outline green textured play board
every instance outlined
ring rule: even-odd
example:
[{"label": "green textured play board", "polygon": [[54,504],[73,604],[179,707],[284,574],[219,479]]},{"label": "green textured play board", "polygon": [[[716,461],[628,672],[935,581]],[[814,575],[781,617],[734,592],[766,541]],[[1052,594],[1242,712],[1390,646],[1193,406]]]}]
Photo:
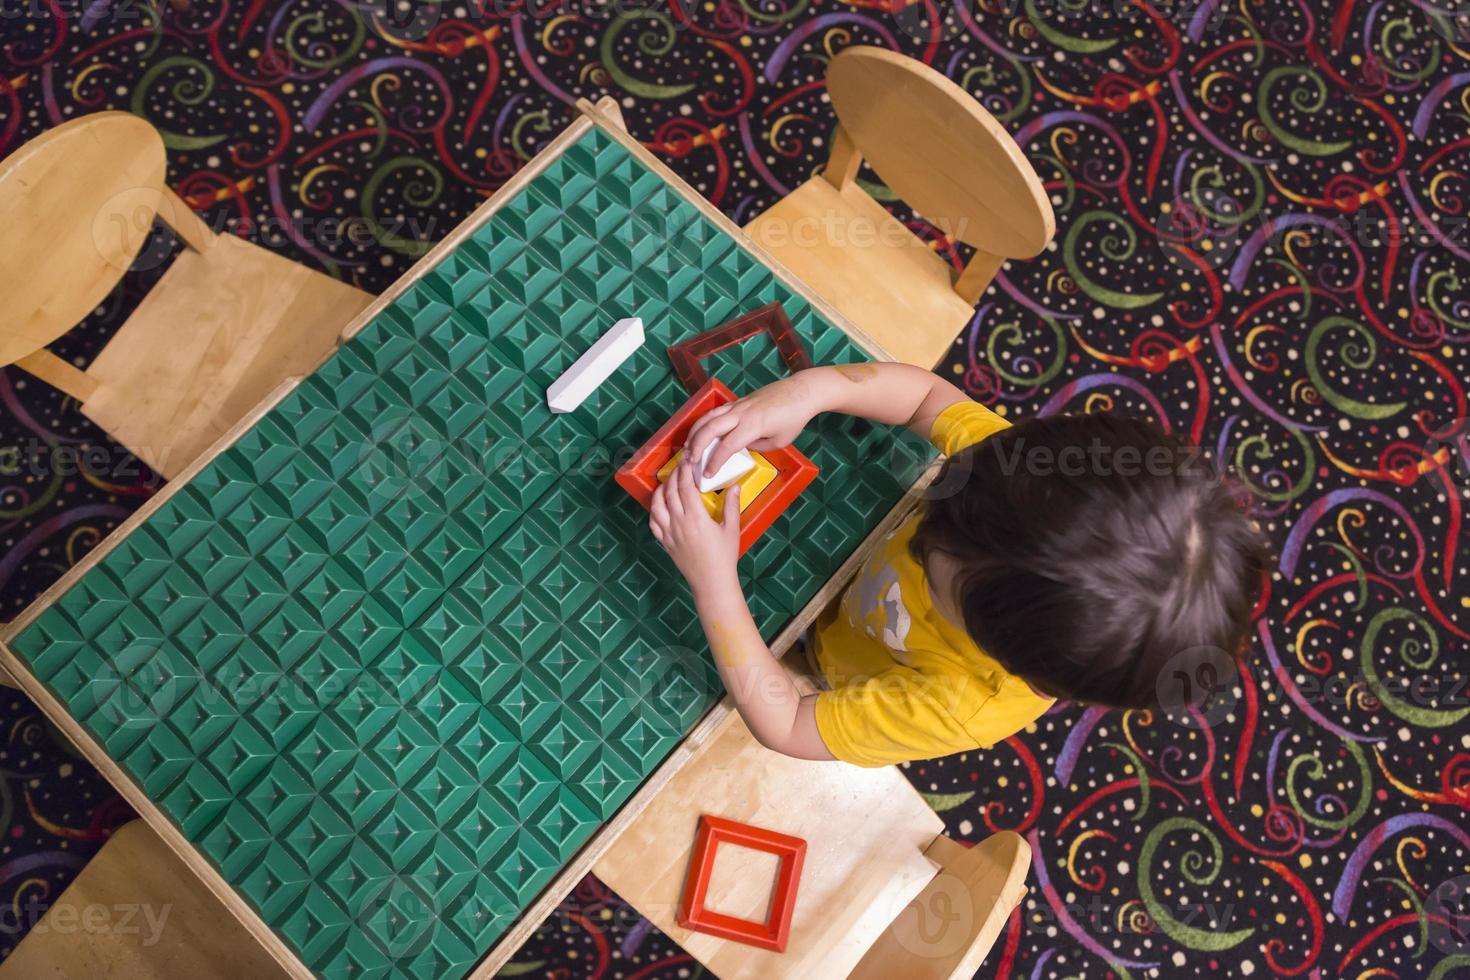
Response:
[{"label": "green textured play board", "polygon": [[[15,651],[313,971],[329,977],[453,977],[470,969],[596,828],[649,774],[721,692],[685,585],[647,531],[647,514],[612,481],[612,471],[686,400],[663,351],[667,345],[779,299],[818,363],[865,359],[860,350],[618,143],[594,128],[132,533],[13,641]],[[768,639],[799,610],[911,483],[932,453],[907,435],[837,416],[823,417],[796,442],[822,473],[740,563],[752,611]],[[550,415],[544,389],[617,318],[639,315],[648,343],[574,414]],[[710,371],[742,394],[784,371],[766,337],[712,357]]]}]

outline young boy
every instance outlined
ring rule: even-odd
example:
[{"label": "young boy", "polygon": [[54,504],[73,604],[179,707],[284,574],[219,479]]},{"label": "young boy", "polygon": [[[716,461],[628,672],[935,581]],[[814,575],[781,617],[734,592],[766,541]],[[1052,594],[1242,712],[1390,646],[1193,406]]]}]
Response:
[{"label": "young boy", "polygon": [[653,497],[650,527],[688,581],[720,675],[754,737],[771,749],[801,758],[878,766],[990,746],[1030,724],[1058,698],[1116,707],[1158,706],[1160,692],[1210,666],[1210,679],[1242,649],[1262,581],[1265,547],[1234,492],[1199,454],[1150,423],[1105,414],[1034,418],[1013,426],[931,372],[900,363],[825,366],[800,372],[707,414],[692,428],[684,460],[697,460],[713,440],[709,474],[742,447],[758,451],[788,445],[818,412],[837,411],[911,428],[949,457],[923,504],[877,547],[839,601],[822,614],[811,633],[812,653],[830,690],[803,697],[764,643],[749,613],[737,577],[739,493],[728,492],[722,524],[712,520],[698,499],[693,464],[683,462]]}]

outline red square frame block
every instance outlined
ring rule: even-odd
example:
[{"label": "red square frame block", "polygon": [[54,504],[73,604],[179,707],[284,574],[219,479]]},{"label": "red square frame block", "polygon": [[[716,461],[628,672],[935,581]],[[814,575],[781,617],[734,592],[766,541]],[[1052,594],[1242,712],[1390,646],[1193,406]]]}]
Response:
[{"label": "red square frame block", "polygon": [[714,354],[762,333],[769,335],[789,373],[795,373],[813,366],[813,362],[780,302],[773,302],[667,348],[667,352],[677,377],[690,393],[697,392],[710,378],[701,361]]},{"label": "red square frame block", "polygon": [[[800,838],[710,815],[702,815],[677,917],[678,923],[685,928],[783,953],[789,938],[792,916],[807,843]],[[762,923],[714,912],[705,907],[716,850],[722,844],[736,845],[775,854],[780,860],[772,895],[768,920]]]},{"label": "red square frame block", "polygon": [[[732,391],[717,379],[710,379],[615,473],[615,481],[646,509],[650,508],[653,494],[658,485],[657,472],[684,444],[695,421],[716,407],[737,400]],[[777,475],[770,485],[742,509],[740,529],[740,552],[741,556],[816,477],[819,469],[803,453],[791,446],[770,450],[761,450],[761,454],[777,469]]]}]

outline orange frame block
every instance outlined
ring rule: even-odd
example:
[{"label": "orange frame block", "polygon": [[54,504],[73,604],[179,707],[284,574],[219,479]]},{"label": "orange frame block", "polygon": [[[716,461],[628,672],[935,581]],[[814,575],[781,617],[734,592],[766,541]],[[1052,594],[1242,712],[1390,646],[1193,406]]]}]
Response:
[{"label": "orange frame block", "polygon": [[[702,815],[677,917],[678,923],[685,928],[783,953],[788,941],[795,900],[807,843],[800,838],[709,815]],[[705,907],[717,847],[726,843],[775,854],[780,860],[772,895],[768,920],[760,923],[711,911]]]},{"label": "orange frame block", "polygon": [[[651,505],[653,494],[658,485],[657,472],[683,446],[695,421],[716,407],[736,400],[736,396],[718,379],[709,379],[617,472],[614,479],[647,510]],[[762,450],[761,454],[778,470],[775,480],[751,502],[742,508],[740,528],[740,555],[744,553],[818,474],[818,468],[803,454],[791,445],[773,450]]]}]

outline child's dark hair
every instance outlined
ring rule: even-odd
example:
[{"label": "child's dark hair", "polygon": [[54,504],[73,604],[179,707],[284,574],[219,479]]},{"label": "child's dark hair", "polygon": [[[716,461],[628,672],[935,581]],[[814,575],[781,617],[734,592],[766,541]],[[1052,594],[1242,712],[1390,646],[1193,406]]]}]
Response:
[{"label": "child's dark hair", "polygon": [[1246,512],[1242,490],[1224,479],[1203,453],[1148,421],[1106,414],[1031,417],[948,459],[912,538],[912,554],[928,568],[931,555],[946,555],[956,567],[953,600],[976,644],[1008,670],[1052,696],[1117,707],[1153,707],[1159,705],[1159,677],[1166,664],[1193,674],[1199,663],[1238,659],[1245,648],[1252,613],[1263,585],[1268,548]]}]

